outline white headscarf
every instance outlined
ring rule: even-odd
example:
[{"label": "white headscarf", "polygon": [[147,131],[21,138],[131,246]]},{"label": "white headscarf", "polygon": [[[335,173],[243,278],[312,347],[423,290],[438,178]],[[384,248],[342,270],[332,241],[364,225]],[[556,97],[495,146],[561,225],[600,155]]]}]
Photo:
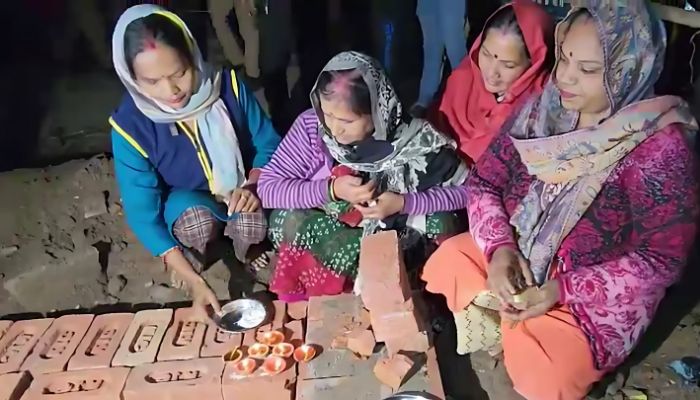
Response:
[{"label": "white headscarf", "polygon": [[[119,19],[115,28],[112,41],[114,67],[119,77],[140,111],[155,123],[172,124],[179,121],[195,119],[212,164],[213,180],[210,184],[210,189],[213,194],[227,198],[231,191],[243,183],[245,179],[244,165],[237,137],[227,109],[220,96],[221,72],[205,62],[191,32],[178,16],[160,7],[152,5],[137,5],[126,10]],[[169,19],[183,31],[192,53],[196,79],[194,92],[186,106],[180,109],[175,109],[152,98],[142,92],[129,71],[124,51],[124,38],[129,23],[152,14],[160,14]]]}]

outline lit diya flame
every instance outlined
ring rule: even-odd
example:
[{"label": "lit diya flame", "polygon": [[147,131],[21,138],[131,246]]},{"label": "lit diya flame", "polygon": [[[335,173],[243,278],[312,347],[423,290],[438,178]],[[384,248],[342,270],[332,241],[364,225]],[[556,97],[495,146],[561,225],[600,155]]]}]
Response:
[{"label": "lit diya flame", "polygon": [[284,341],[285,337],[283,333],[277,330],[268,331],[263,333],[261,337],[260,342],[269,346],[273,346],[278,344]]},{"label": "lit diya flame", "polygon": [[278,374],[286,369],[287,365],[286,361],[282,358],[277,356],[270,356],[265,359],[262,367],[266,374],[274,376]]},{"label": "lit diya flame", "polygon": [[272,353],[274,356],[278,356],[284,358],[288,358],[292,356],[295,350],[293,345],[289,343],[283,343],[285,342],[277,344],[274,348],[273,347]]},{"label": "lit diya flame", "polygon": [[249,358],[244,358],[233,365],[234,372],[238,375],[247,376],[253,373],[257,368],[258,363],[255,359]]},{"label": "lit diya flame", "polygon": [[270,348],[268,345],[260,343],[255,343],[249,347],[247,352],[250,357],[257,358],[262,358],[266,357],[270,350]]},{"label": "lit diya flame", "polygon": [[299,363],[303,362],[307,362],[311,360],[315,357],[316,353],[316,349],[312,345],[304,344],[294,350],[293,356],[295,361],[299,362]]},{"label": "lit diya flame", "polygon": [[223,355],[223,360],[226,362],[237,362],[241,360],[243,356],[243,352],[241,350],[238,346],[234,347],[234,348]]}]

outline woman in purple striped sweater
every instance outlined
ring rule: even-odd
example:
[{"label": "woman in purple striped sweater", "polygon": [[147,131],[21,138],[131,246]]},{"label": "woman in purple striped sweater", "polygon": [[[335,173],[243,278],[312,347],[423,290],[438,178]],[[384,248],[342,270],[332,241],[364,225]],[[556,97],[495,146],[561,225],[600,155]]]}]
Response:
[{"label": "woman in purple striped sweater", "polygon": [[265,208],[274,209],[270,221],[270,236],[280,255],[269,288],[285,301],[299,301],[311,296],[335,294],[350,290],[356,275],[361,238],[382,229],[394,229],[400,232],[405,249],[439,241],[465,230],[467,221],[460,212],[465,209],[467,166],[457,155],[455,142],[423,120],[407,120],[403,118],[401,105],[384,72],[375,60],[360,53],[346,52],[337,55],[323,69],[311,94],[313,108],[299,116],[259,179],[258,193]]}]

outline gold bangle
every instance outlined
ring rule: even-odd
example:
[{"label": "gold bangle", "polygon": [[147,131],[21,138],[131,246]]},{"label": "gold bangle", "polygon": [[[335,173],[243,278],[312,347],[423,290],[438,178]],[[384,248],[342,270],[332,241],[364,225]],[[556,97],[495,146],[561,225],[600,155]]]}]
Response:
[{"label": "gold bangle", "polygon": [[338,201],[334,190],[334,186],[335,178],[331,178],[330,182],[329,183],[329,196],[332,201]]}]

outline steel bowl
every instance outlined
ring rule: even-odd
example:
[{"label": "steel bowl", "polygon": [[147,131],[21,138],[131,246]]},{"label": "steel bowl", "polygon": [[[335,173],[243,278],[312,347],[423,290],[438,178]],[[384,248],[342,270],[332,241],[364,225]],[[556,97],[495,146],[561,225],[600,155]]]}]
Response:
[{"label": "steel bowl", "polygon": [[235,333],[257,328],[268,318],[268,311],[262,302],[254,299],[245,298],[232,301],[223,305],[220,313],[214,317],[214,319],[218,327],[227,332]]},{"label": "steel bowl", "polygon": [[442,400],[436,396],[426,392],[402,392],[400,393],[396,393],[391,396],[384,399],[385,400]]}]

